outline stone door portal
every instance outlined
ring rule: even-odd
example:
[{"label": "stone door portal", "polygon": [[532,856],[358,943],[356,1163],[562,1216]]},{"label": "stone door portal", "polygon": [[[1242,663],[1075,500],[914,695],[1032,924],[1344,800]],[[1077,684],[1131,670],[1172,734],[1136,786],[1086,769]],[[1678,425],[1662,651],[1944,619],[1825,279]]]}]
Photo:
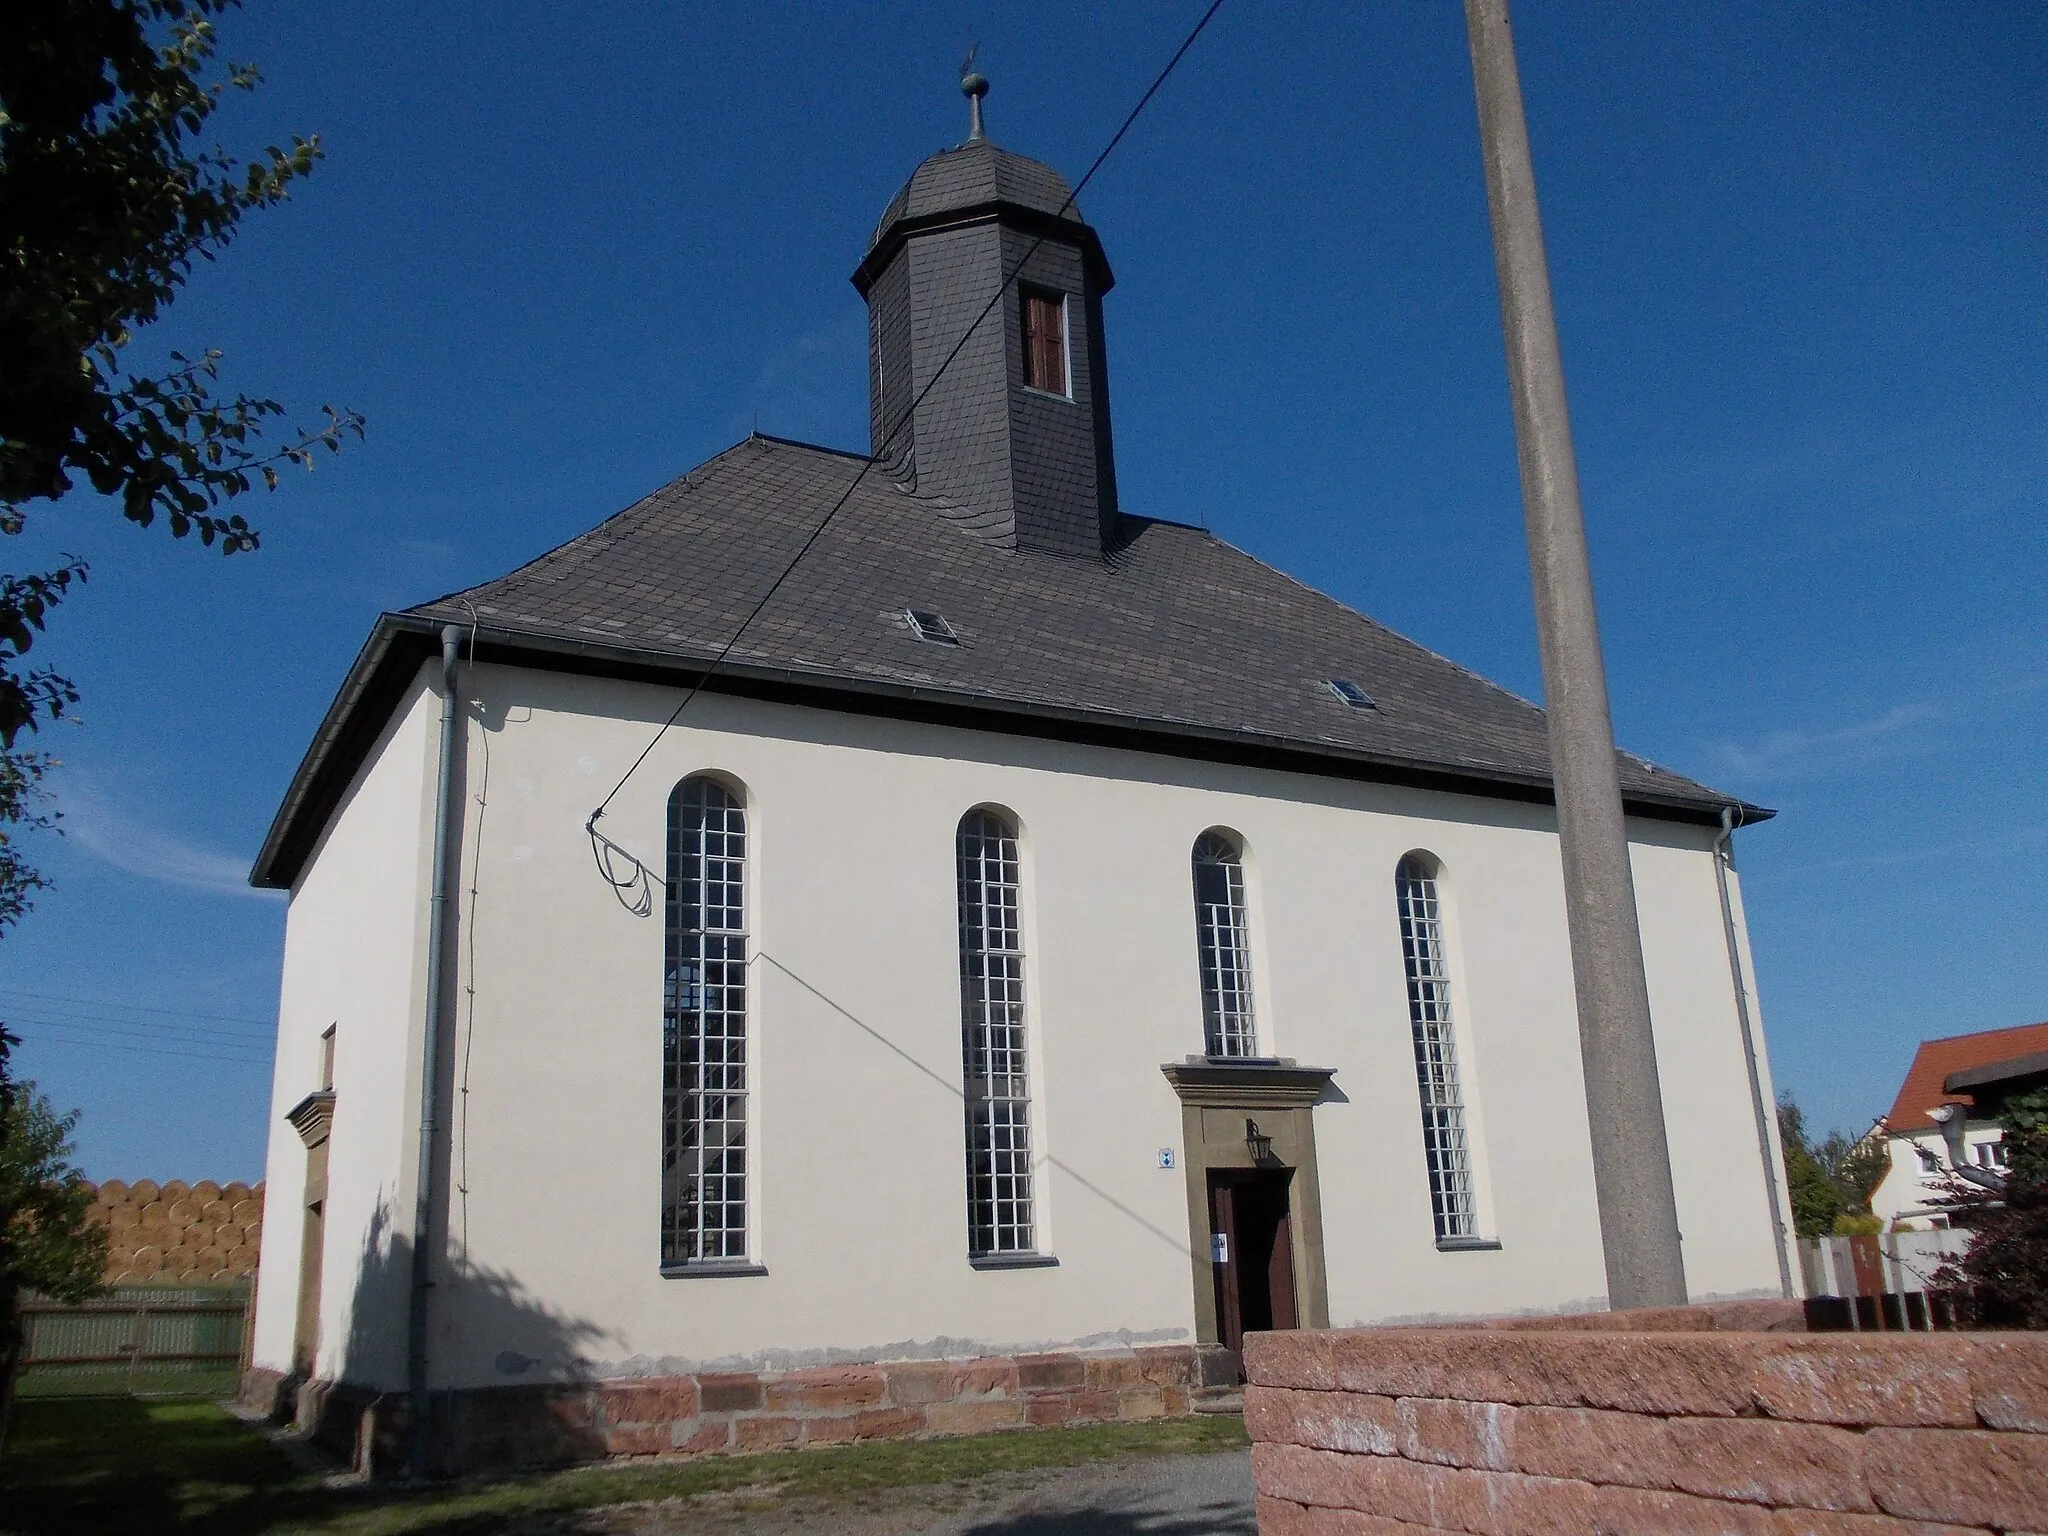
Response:
[{"label": "stone door portal", "polygon": [[1320,1102],[1341,1102],[1329,1070],[1274,1058],[1220,1060],[1195,1057],[1161,1067],[1182,1105],[1181,1163],[1185,1170],[1195,1339],[1198,1345],[1220,1346],[1237,1356],[1245,1333],[1275,1328],[1329,1327],[1313,1108]]}]

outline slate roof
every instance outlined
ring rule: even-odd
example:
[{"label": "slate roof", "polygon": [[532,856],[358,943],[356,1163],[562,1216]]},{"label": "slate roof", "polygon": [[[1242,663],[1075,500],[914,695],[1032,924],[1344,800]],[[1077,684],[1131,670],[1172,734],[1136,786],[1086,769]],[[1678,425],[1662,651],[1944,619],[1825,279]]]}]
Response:
[{"label": "slate roof", "polygon": [[[1195,527],[1126,516],[1118,549],[1096,560],[1005,549],[954,523],[947,502],[908,494],[871,472],[732,651],[730,661],[834,680],[867,681],[1027,710],[1035,708],[1236,735],[1490,776],[1549,780],[1542,711]],[[468,623],[470,607],[486,626],[696,658],[715,654],[866,461],[859,457],[756,435],[580,537],[503,578],[409,611],[426,621]],[[1733,798],[1624,755],[1621,772],[1625,794],[1718,810]],[[918,641],[900,617],[906,608],[937,610],[961,636],[958,648]],[[1349,707],[1324,684],[1333,677],[1358,681],[1379,708]]]},{"label": "slate roof", "polygon": [[[871,471],[732,649],[715,685],[856,710],[955,720],[974,726],[1534,801],[1551,798],[1542,710],[1195,527],[1124,515],[1114,549],[1095,559],[1005,548],[975,533],[948,501],[911,494]],[[288,888],[443,624],[477,625],[484,659],[689,684],[717,653],[868,460],[859,455],[755,435],[512,574],[381,619],[309,747],[251,872],[254,884]],[[1623,753],[1618,764],[1623,795],[1632,813],[1711,824],[1727,805],[1746,823],[1774,814]],[[909,608],[937,610],[961,637],[957,648],[915,639],[903,611]],[[1325,686],[1336,677],[1358,682],[1378,708],[1354,709]]]},{"label": "slate roof", "polygon": [[[1007,151],[983,138],[940,151],[923,161],[886,207],[869,244],[880,246],[894,224],[1001,202],[1047,215],[1060,215],[1072,191],[1062,175],[1044,163]],[[1064,216],[1076,223],[1083,222],[1077,208],[1068,208]]]},{"label": "slate roof", "polygon": [[2048,1050],[2048,1022],[2021,1026],[1925,1041],[1920,1044],[1893,1106],[1885,1118],[1886,1128],[1895,1133],[1909,1135],[1933,1130],[1927,1111],[1944,1103],[1964,1101],[1968,1093],[1949,1093],[1943,1085],[1950,1075],[1967,1069],[2000,1063]]}]

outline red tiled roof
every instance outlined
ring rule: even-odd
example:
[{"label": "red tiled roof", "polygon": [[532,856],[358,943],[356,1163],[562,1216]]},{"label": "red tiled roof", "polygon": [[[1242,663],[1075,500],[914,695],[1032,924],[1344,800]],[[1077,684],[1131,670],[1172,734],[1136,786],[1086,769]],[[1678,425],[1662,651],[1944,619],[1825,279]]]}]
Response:
[{"label": "red tiled roof", "polygon": [[1946,1094],[1942,1085],[1949,1074],[1968,1068],[1986,1065],[2048,1049],[2048,1022],[1921,1042],[1885,1124],[1889,1130],[1907,1135],[1931,1128],[1927,1110],[1967,1096]]}]

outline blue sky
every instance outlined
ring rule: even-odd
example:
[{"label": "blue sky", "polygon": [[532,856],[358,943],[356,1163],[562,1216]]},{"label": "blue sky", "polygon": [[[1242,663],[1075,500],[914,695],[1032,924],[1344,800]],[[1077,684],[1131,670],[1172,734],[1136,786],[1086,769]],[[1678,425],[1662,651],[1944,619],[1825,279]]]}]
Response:
[{"label": "blue sky", "polygon": [[[242,880],[296,762],[375,615],[510,569],[686,470],[751,430],[865,447],[864,311],[848,280],[879,209],[919,159],[964,132],[953,70],[971,33],[981,38],[992,137],[1079,175],[1200,10],[1196,2],[942,7],[364,2],[338,12],[261,0],[223,22],[227,54],[260,62],[269,84],[217,120],[233,149],[317,130],[329,157],[288,207],[255,218],[138,349],[221,347],[228,382],[312,413],[329,399],[367,414],[369,440],[248,508],[264,550],[226,561],[79,500],[39,511],[9,570],[74,550],[94,571],[38,653],[82,685],[82,724],[44,732],[70,833],[35,849],[58,884],[0,948],[0,1006],[26,1037],[21,1066],[84,1116],[78,1139],[93,1177],[259,1177],[284,908]],[[2048,11],[2032,6],[1523,3],[1515,13],[1619,733],[1631,749],[1782,812],[1738,840],[1775,1070],[1821,1124],[1862,1125],[1887,1106],[1917,1039],[2048,1018],[2043,487],[2048,485]],[[1463,23],[1453,0],[1349,8],[1232,1],[1083,199],[1119,277],[1106,309],[1121,492],[1130,510],[1194,521],[1528,697],[1541,693]]]}]

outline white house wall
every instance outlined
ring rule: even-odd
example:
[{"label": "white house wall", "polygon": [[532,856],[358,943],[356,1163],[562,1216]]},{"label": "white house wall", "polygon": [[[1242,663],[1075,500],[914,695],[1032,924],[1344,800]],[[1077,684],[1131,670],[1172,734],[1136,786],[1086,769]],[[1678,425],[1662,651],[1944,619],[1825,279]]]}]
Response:
[{"label": "white house wall", "polygon": [[[1871,1212],[1889,1225],[1895,1223],[1912,1230],[1948,1224],[1948,1211],[1937,1203],[1944,1195],[1944,1180],[1949,1179],[1947,1147],[1937,1127],[1930,1121],[1926,1130],[1908,1129],[1894,1132],[1886,1139],[1890,1162],[1885,1177],[1871,1196]],[[1996,1120],[1986,1119],[1965,1121],[1965,1155],[1972,1166],[1982,1167],[1977,1148],[1994,1144],[2003,1140],[2003,1127]],[[1922,1150],[1933,1157],[1939,1167],[1932,1174],[1924,1170],[1919,1157]]]},{"label": "white house wall", "polygon": [[[488,666],[464,671],[471,715],[456,990],[475,986],[473,1019],[458,1016],[449,1270],[433,1293],[435,1385],[486,1385],[603,1372],[1193,1336],[1184,1172],[1158,1168],[1159,1148],[1180,1149],[1180,1106],[1158,1066],[1202,1049],[1188,853],[1203,829],[1228,826],[1246,843],[1262,1049],[1336,1071],[1337,1098],[1314,1111],[1333,1322],[1600,1306],[1605,1296],[1557,855],[1547,808],[700,695],[612,803],[599,827],[661,874],[667,795],[687,773],[712,770],[744,788],[750,831],[753,1249],[766,1275],[664,1278],[659,1273],[662,916],[658,883],[647,915],[631,915],[595,868],[583,822],[676,704],[671,690]],[[1777,1294],[1778,1278],[1709,845],[1711,830],[1633,823],[1635,861],[1689,1275],[1695,1295]],[[986,1273],[966,1261],[954,833],[962,813],[988,803],[1015,814],[1022,832],[1042,1247],[1058,1266]],[[1441,860],[1459,1039],[1488,1252],[1438,1252],[1431,1221],[1394,893],[1395,863],[1416,848]],[[315,893],[362,882],[324,867],[347,848],[339,825],[294,902],[285,995],[310,1021],[313,995],[352,972],[306,950],[338,943],[348,924],[314,920]],[[395,1114],[359,1188],[393,1184],[410,1123]],[[377,847],[426,838],[417,802],[395,792]],[[399,1349],[349,1373],[386,1389],[403,1379]],[[402,732],[409,786],[431,753]],[[289,1344],[266,1315],[265,1361]],[[360,814],[375,769],[343,819]]]},{"label": "white house wall", "polygon": [[320,1084],[321,1036],[335,1027],[335,1111],[331,1135],[316,1375],[329,1378],[402,1380],[408,1251],[403,1242],[412,1221],[425,904],[439,701],[421,673],[366,760],[291,896],[287,918],[267,1168],[267,1192],[253,1361],[281,1372],[290,1365],[297,1308],[307,1151],[283,1115]]}]

